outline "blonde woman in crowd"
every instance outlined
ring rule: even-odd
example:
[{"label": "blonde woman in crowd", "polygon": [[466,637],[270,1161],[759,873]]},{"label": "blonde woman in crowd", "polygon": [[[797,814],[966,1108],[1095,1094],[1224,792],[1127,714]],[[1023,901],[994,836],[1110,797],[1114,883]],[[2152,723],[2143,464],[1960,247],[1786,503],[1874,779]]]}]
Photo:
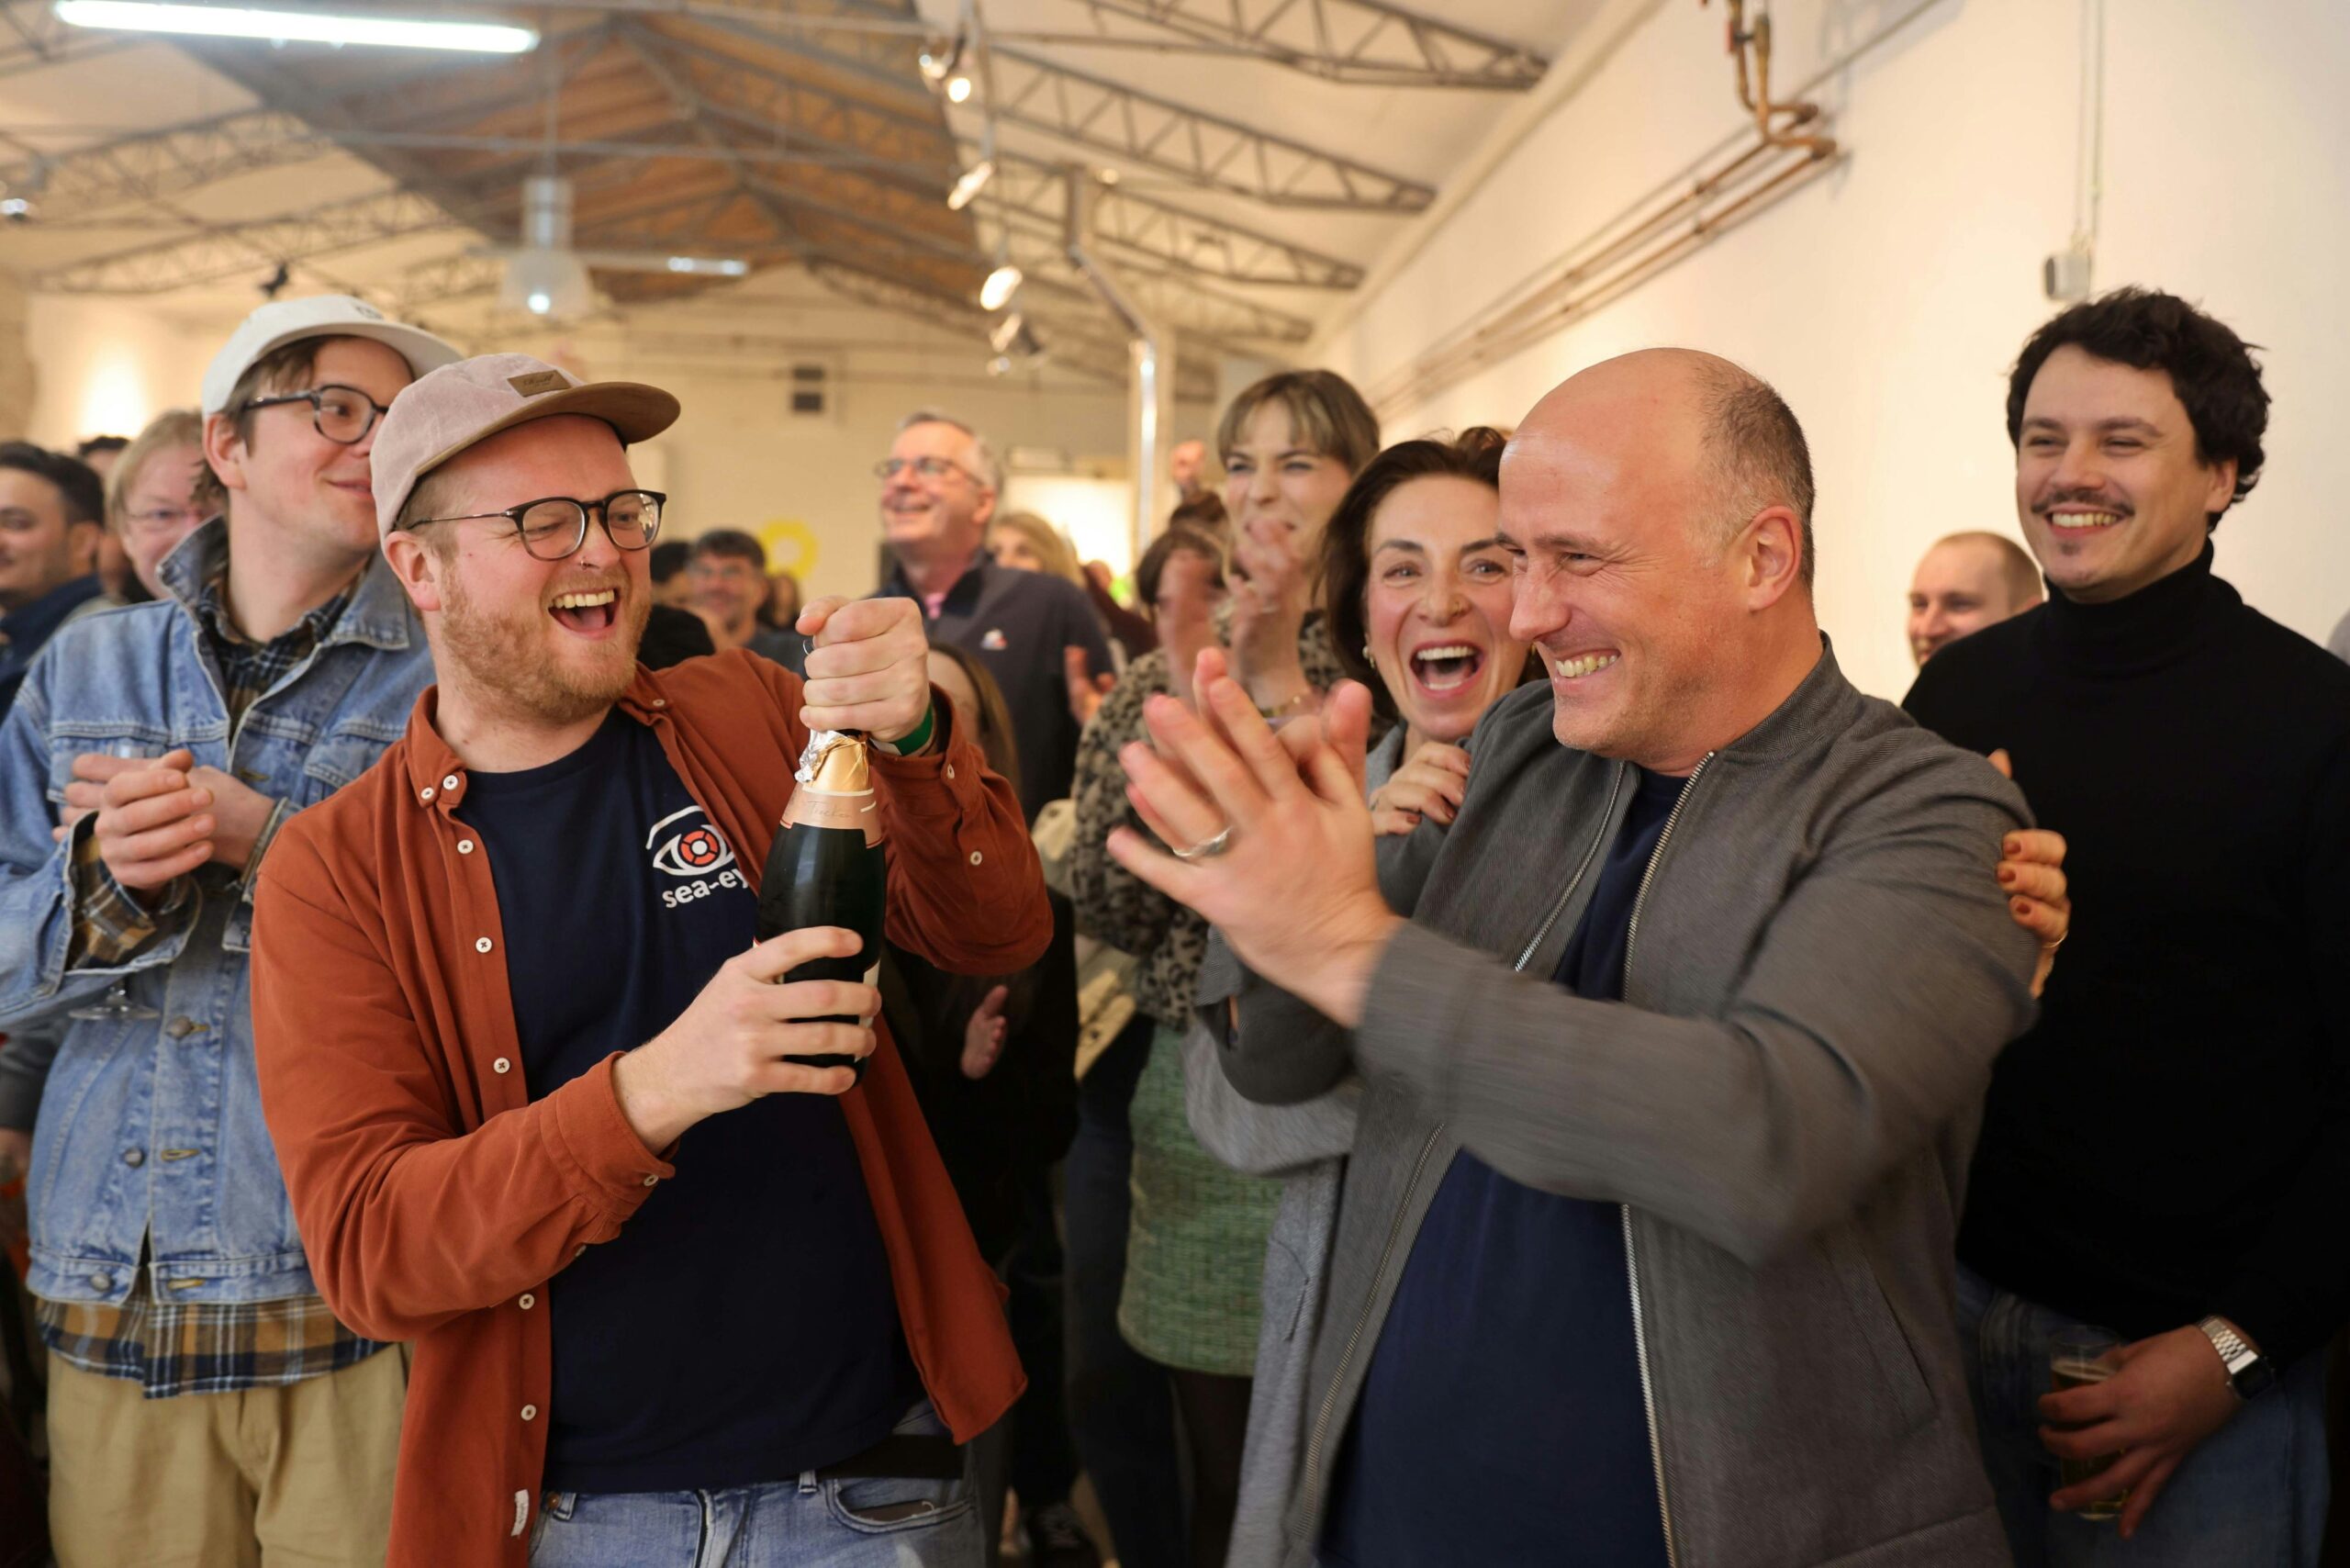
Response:
[{"label": "blonde woman in crowd", "polygon": [[[1248,386],[1223,414],[1215,444],[1225,472],[1225,504],[1236,525],[1229,606],[1214,626],[1195,624],[1189,635],[1161,623],[1159,651],[1135,661],[1088,727],[1076,770],[1078,828],[1071,869],[1080,920],[1087,929],[1136,958],[1135,997],[1153,1033],[1124,1036],[1091,1070],[1131,1081],[1132,1205],[1115,1323],[1125,1342],[1170,1379],[1190,1454],[1192,1485],[1188,1561],[1197,1568],[1222,1563],[1237,1495],[1258,1334],[1260,1269],[1280,1187],[1231,1171],[1200,1148],[1184,1119],[1181,1045],[1207,941],[1206,924],[1124,872],[1103,848],[1111,829],[1131,820],[1117,752],[1144,735],[1143,703],[1156,694],[1189,700],[1192,663],[1202,644],[1220,635],[1236,674],[1268,715],[1281,720],[1310,712],[1343,672],[1321,602],[1320,549],[1324,531],[1355,475],[1379,451],[1377,420],[1352,386],[1326,370],[1277,374]],[[1088,1429],[1120,1415],[1088,1409],[1087,1381],[1115,1350],[1098,1343],[1102,1303],[1074,1300],[1078,1433],[1083,1457],[1093,1466]],[[1114,1245],[1071,1179],[1071,1280],[1100,1265],[1087,1250]],[[1162,573],[1157,597],[1170,597]]]},{"label": "blonde woman in crowd", "polygon": [[173,409],[155,418],[118,457],[109,478],[106,507],[107,525],[123,547],[140,591],[128,596],[152,600],[166,595],[158,573],[161,562],[208,513],[197,496],[198,480],[204,470],[202,417],[193,409]]}]

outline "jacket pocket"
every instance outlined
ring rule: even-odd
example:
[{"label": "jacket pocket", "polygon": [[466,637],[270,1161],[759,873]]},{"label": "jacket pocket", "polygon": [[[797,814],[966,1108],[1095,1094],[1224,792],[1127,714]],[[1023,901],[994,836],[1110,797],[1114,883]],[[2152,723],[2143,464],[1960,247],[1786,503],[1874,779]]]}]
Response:
[{"label": "jacket pocket", "polygon": [[1893,1394],[1903,1432],[1913,1430],[1932,1417],[1937,1406],[1908,1335],[1886,1294],[1863,1238],[1855,1226],[1844,1223],[1830,1229],[1820,1243],[1851,1317],[1854,1338],[1874,1361],[1885,1387]]},{"label": "jacket pocket", "polygon": [[314,804],[351,784],[371,767],[398,735],[400,730],[375,724],[358,725],[346,723],[310,745],[303,760],[304,791],[299,805]]}]

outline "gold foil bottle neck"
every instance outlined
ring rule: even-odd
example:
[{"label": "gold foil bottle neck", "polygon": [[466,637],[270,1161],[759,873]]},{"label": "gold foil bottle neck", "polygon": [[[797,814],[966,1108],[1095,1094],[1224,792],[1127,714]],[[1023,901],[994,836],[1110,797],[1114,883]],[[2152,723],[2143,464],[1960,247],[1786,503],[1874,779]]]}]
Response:
[{"label": "gold foil bottle neck", "polygon": [[786,829],[800,825],[861,831],[868,846],[881,842],[881,829],[871,781],[866,737],[855,733],[822,731],[812,733],[795,773],[796,784],[779,824]]},{"label": "gold foil bottle neck", "polygon": [[872,787],[865,737],[853,732],[813,731],[794,778],[803,786],[825,793],[845,794],[870,793]]}]

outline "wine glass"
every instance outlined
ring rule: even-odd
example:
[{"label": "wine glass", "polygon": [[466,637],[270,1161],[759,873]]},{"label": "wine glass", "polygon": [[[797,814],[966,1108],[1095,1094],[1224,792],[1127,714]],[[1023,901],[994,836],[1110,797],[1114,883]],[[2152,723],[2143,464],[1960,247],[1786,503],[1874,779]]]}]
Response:
[{"label": "wine glass", "polygon": [[[162,1015],[158,1010],[132,1001],[128,991],[127,977],[118,977],[113,980],[103,998],[97,1002],[71,1010],[67,1016],[77,1021],[119,1022],[158,1018]],[[129,759],[140,758],[147,755],[146,749],[138,741],[126,739],[106,743],[102,749],[105,755]]]}]

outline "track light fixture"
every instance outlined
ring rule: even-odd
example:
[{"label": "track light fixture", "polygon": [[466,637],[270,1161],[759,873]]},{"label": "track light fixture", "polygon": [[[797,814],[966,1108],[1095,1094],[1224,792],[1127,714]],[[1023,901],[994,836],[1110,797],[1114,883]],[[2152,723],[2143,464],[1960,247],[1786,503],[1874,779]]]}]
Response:
[{"label": "track light fixture", "polygon": [[995,267],[984,282],[980,293],[980,302],[983,308],[990,311],[1002,308],[1010,301],[1024,282],[1024,274],[1019,267],[1006,261]]},{"label": "track light fixture", "polygon": [[982,158],[963,173],[946,197],[946,205],[950,210],[959,211],[969,206],[996,173],[996,166],[992,158]]}]

